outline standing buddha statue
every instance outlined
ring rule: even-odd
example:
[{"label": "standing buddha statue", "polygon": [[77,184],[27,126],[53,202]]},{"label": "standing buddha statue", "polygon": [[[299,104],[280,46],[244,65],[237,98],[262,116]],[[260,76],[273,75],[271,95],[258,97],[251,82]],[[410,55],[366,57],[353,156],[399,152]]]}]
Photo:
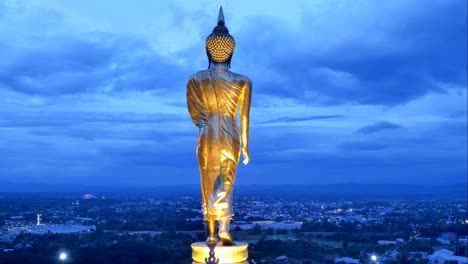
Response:
[{"label": "standing buddha statue", "polygon": [[[190,77],[187,84],[187,101],[188,109],[194,125],[199,128],[196,150],[200,174],[203,213],[207,229],[207,243],[216,244],[218,241],[216,235],[217,224],[219,228],[217,234],[223,246],[232,246],[234,242],[229,231],[230,222],[233,216],[232,203],[232,198],[237,166],[242,152],[244,158],[243,163],[247,164],[250,160],[248,149],[249,137],[249,116],[251,101],[252,82],[246,77],[230,71],[230,65],[235,46],[235,40],[230,34],[225,24],[222,6],[219,12],[218,21],[213,31],[206,39],[206,51],[209,63],[208,69],[200,71]],[[240,115],[240,130],[237,121],[238,108]]]}]

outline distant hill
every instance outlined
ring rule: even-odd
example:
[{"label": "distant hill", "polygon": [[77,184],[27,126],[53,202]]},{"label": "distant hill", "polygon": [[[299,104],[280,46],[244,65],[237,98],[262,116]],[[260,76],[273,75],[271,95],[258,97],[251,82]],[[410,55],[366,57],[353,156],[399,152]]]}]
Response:
[{"label": "distant hill", "polygon": [[[235,187],[235,193],[239,195],[262,195],[295,198],[314,199],[335,199],[339,198],[370,199],[419,199],[442,198],[458,198],[467,199],[467,183],[459,184],[436,185],[410,184],[366,184],[345,183],[341,184],[319,184],[297,185],[239,185]],[[131,187],[120,185],[89,186],[77,184],[44,184],[40,183],[28,184],[23,184],[7,182],[0,182],[0,193],[28,193],[30,194],[37,193],[75,194],[80,193],[106,193],[115,194],[138,195],[175,196],[197,196],[200,192],[200,188],[197,184],[189,185],[159,186],[155,187]]]},{"label": "distant hill", "polygon": [[199,186],[194,184],[190,185],[159,186],[153,187],[140,187],[121,185],[95,185],[73,184],[57,184],[35,183],[16,183],[0,181],[0,193],[58,193],[62,194],[69,193],[105,193],[140,194],[138,193],[147,194],[190,194],[200,190]]},{"label": "distant hill", "polygon": [[256,192],[259,190],[264,193],[277,193],[281,195],[289,197],[320,198],[329,198],[336,199],[337,197],[348,198],[392,198],[396,199],[447,198],[462,198],[467,199],[467,183],[459,184],[441,185],[395,184],[361,184],[349,183],[347,184],[326,184],[304,185],[261,186],[242,186],[242,192]]}]

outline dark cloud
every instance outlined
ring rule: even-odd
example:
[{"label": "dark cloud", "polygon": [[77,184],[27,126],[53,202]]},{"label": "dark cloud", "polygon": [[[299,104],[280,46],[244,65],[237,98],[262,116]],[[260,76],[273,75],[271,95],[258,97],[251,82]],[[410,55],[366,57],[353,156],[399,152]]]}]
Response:
[{"label": "dark cloud", "polygon": [[[238,182],[243,183],[270,183],[274,181],[272,175],[277,175],[274,179],[275,184],[282,183],[295,184],[318,183],[368,182],[383,183],[443,183],[449,181],[459,183],[466,182],[466,162],[464,163],[463,159],[455,157],[447,158],[428,158],[424,159],[407,157],[401,158],[396,156],[390,159],[375,158],[356,155],[350,155],[345,157],[324,155],[315,155],[297,156],[298,161],[291,157],[291,162],[285,162],[284,159],[274,159],[270,157],[265,157],[266,161],[258,164],[256,158],[252,157],[252,162],[250,167],[246,168],[240,166],[239,171]],[[278,165],[273,167],[270,163],[278,161]]]},{"label": "dark cloud", "polygon": [[[428,179],[435,181],[442,179],[450,179],[457,181],[466,177],[466,150],[460,149],[460,145],[466,146],[466,136],[461,135],[461,124],[443,124],[424,136],[408,137],[393,137],[389,135],[383,138],[372,138],[368,140],[352,140],[341,144],[334,136],[313,132],[303,132],[286,127],[253,126],[250,145],[251,163],[246,167],[239,165],[238,182],[246,184],[267,182],[276,183],[324,183],[348,181],[355,182],[416,182]],[[19,175],[21,179],[26,179],[29,174],[39,175],[48,181],[57,181],[62,177],[64,167],[68,168],[67,177],[71,182],[75,176],[80,181],[87,177],[93,182],[124,182],[136,184],[144,179],[144,184],[183,183],[194,183],[198,181],[198,175],[195,151],[196,137],[196,129],[178,130],[176,126],[164,132],[159,130],[151,131],[151,127],[138,131],[133,127],[123,128],[130,133],[111,134],[104,126],[98,126],[82,131],[77,131],[77,135],[61,134],[70,137],[50,137],[46,144],[36,140],[24,141],[20,144],[14,141],[4,147],[0,147],[0,152],[5,158],[0,161],[0,166],[5,169],[0,172],[1,177],[8,175]],[[96,141],[85,143],[76,139],[84,135],[98,138]],[[338,149],[334,151],[323,151],[319,148],[325,146],[331,150],[336,144]],[[31,166],[21,169],[26,162]],[[395,156],[392,152],[401,153]]]},{"label": "dark cloud", "polygon": [[[313,183],[346,182],[403,182],[408,183],[437,182],[449,179],[455,182],[462,182],[466,180],[466,149],[461,149],[460,145],[466,146],[466,137],[455,138],[451,136],[452,131],[445,125],[446,129],[436,129],[427,135],[409,136],[401,135],[397,137],[389,135],[381,137],[357,140],[351,139],[342,143],[332,136],[326,137],[318,137],[312,133],[305,133],[301,134],[281,131],[272,135],[263,136],[264,130],[260,131],[251,139],[254,147],[251,151],[251,167],[246,168],[240,167],[240,175],[246,175],[242,182],[247,183],[269,182],[273,181],[273,174],[275,183],[302,183],[309,182]],[[321,150],[321,146],[328,146],[325,151]],[[336,145],[337,149],[332,148]],[[262,145],[261,149],[258,144]]]},{"label": "dark cloud", "polygon": [[290,122],[299,122],[308,121],[319,120],[328,119],[343,118],[343,116],[341,115],[313,115],[313,116],[293,117],[280,117],[272,119],[265,121],[255,123],[258,124],[269,124],[273,123]]},{"label": "dark cloud", "polygon": [[[329,44],[334,39],[315,38],[304,43],[304,36],[313,36],[318,33],[312,31],[316,22],[314,17],[305,15],[299,34],[285,28],[277,21],[267,18],[256,18],[241,33],[238,42],[246,46],[240,59],[256,65],[250,68],[253,72],[257,92],[288,98],[292,98],[302,103],[340,104],[349,103],[380,105],[395,105],[413,100],[431,92],[445,92],[438,86],[442,81],[466,87],[467,80],[466,73],[467,42],[466,38],[467,24],[466,1],[449,1],[447,2],[432,2],[418,5],[419,10],[413,10],[408,14],[403,14],[394,21],[382,10],[386,24],[380,23],[368,29],[367,36],[354,37],[343,41],[338,45]],[[372,43],[374,35],[388,37],[383,43]],[[354,33],[354,28],[339,28],[350,36]],[[316,51],[318,46],[323,52]]]},{"label": "dark cloud", "polygon": [[[193,45],[186,50],[167,56],[167,50],[160,49],[143,35],[123,33],[117,31],[108,32],[94,28],[87,30],[90,26],[81,25],[77,28],[73,20],[68,16],[72,10],[63,13],[46,5],[32,5],[21,3],[4,4],[0,3],[0,14],[5,13],[4,21],[0,20],[0,30],[5,29],[0,40],[0,89],[9,89],[26,94],[48,96],[102,92],[111,94],[131,90],[162,90],[171,94],[174,90],[184,89],[188,76],[193,73],[187,61],[198,59],[192,51]],[[176,30],[180,30],[183,24],[199,20],[204,17],[202,13],[188,13],[173,4],[170,14],[174,21],[167,22]],[[155,31],[156,37],[160,33]],[[203,54],[205,50],[199,50]]]},{"label": "dark cloud", "polygon": [[189,71],[174,61],[164,57],[152,50],[149,44],[142,40],[101,32],[93,32],[77,36],[72,34],[65,33],[55,36],[40,36],[29,40],[34,45],[22,47],[19,51],[12,45],[5,48],[13,53],[0,63],[0,88],[2,87],[27,94],[52,96],[57,95],[100,92],[105,91],[116,92],[130,90],[171,90],[175,87],[184,87],[186,81],[180,76],[189,76]]},{"label": "dark cloud", "polygon": [[468,114],[466,110],[458,110],[453,112],[448,115],[449,118],[457,118],[461,117],[466,119],[468,116]]},{"label": "dark cloud", "polygon": [[7,112],[3,113],[0,123],[0,128],[11,130],[24,131],[38,139],[46,140],[50,140],[54,137],[65,137],[72,141],[82,139],[94,141],[98,140],[102,141],[113,140],[117,142],[131,141],[143,141],[168,142],[173,139],[182,139],[189,136],[191,137],[196,135],[195,130],[191,131],[188,128],[190,124],[190,118],[182,114],[175,114],[159,113],[155,114],[133,113],[93,112],[69,112],[65,111],[61,112],[40,110],[35,111],[16,113]]},{"label": "dark cloud", "polygon": [[[344,21],[345,27],[333,26],[335,22],[330,17],[331,33],[316,26],[317,18],[305,11],[299,31],[273,18],[247,17],[248,23],[235,35],[237,43],[232,69],[250,77],[254,83],[253,106],[261,110],[299,103],[306,109],[301,115],[284,114],[276,118],[266,116],[251,125],[250,149],[251,161],[248,167],[240,165],[238,178],[240,183],[297,183],[345,181],[366,182],[401,182],[466,178],[466,119],[459,121],[467,109],[440,114],[441,109],[421,109],[445,118],[451,122],[422,122],[415,125],[405,123],[405,133],[399,133],[400,125],[386,121],[368,125],[357,130],[353,120],[361,118],[362,110],[354,104],[394,106],[405,103],[432,92],[441,93],[440,82],[466,86],[466,2],[456,1],[431,1],[412,10],[411,1],[392,2],[403,6],[399,19],[389,19],[386,7],[374,14],[380,22],[375,24],[364,16],[362,21],[368,30],[365,35],[357,34],[353,21]],[[15,177],[21,180],[111,182],[157,184],[199,182],[195,151],[197,130],[191,123],[185,108],[185,81],[190,74],[206,67],[202,35],[201,41],[168,57],[145,38],[98,31],[55,30],[55,26],[68,23],[64,15],[36,10],[21,29],[12,29],[13,34],[0,36],[0,91],[4,96],[0,113],[0,160],[0,180]],[[157,102],[154,110],[163,112],[159,114],[139,114],[147,105],[134,112],[114,113],[115,105],[104,113],[94,109],[102,98],[129,102],[125,109],[137,104],[143,90],[158,90],[150,100],[159,100],[163,95],[165,104]],[[11,9],[5,18],[5,7],[0,2],[0,17],[14,26],[24,18]],[[312,115],[307,105],[331,104],[329,113],[345,114]],[[201,19],[206,15],[192,13],[171,25],[175,33],[192,19]],[[313,126],[314,121],[327,120],[340,121],[327,127]],[[380,107],[366,107],[364,111],[375,111],[380,113]],[[386,107],[390,116],[397,116],[393,109]],[[72,112],[69,103],[80,106]],[[174,9],[174,17],[185,11]],[[332,104],[346,104],[336,110]],[[209,21],[208,34],[214,25]],[[349,122],[346,110],[350,106]],[[351,37],[341,39],[343,34]],[[356,111],[359,116],[350,116]]]},{"label": "dark cloud", "polygon": [[[431,3],[421,6],[421,10],[411,15],[402,16],[398,22],[401,26],[389,29],[376,27],[374,32],[369,32],[369,38],[380,30],[387,30],[388,42],[383,46],[368,44],[366,39],[351,39],[322,52],[316,52],[313,48],[331,42],[324,38],[320,44],[305,37],[313,34],[314,18],[305,13],[299,34],[290,30],[278,21],[271,18],[249,18],[253,21],[237,36],[239,57],[235,57],[233,63],[239,60],[241,72],[244,68],[253,80],[256,92],[284,98],[292,98],[304,103],[338,104],[347,103],[393,105],[412,100],[431,92],[444,92],[437,83],[448,82],[466,86],[466,1],[452,1],[442,5]],[[54,95],[109,90],[113,91],[171,89],[185,86],[186,78],[193,71],[184,64],[180,64],[173,58],[163,56],[152,49],[148,42],[142,39],[132,38],[104,32],[93,32],[77,34],[64,32],[56,34],[28,36],[29,45],[15,47],[13,40],[0,40],[3,54],[11,54],[0,62],[0,86],[30,94]],[[179,55],[192,58],[193,50],[183,50]],[[173,12],[183,12],[175,8]],[[354,33],[351,27],[348,32]]]},{"label": "dark cloud", "polygon": [[348,142],[344,143],[339,146],[341,149],[349,151],[351,150],[356,152],[363,151],[377,151],[387,149],[389,146],[385,144],[362,141],[363,142]]},{"label": "dark cloud", "polygon": [[103,148],[101,151],[106,157],[111,159],[113,164],[117,164],[124,167],[128,166],[131,167],[135,166],[156,167],[163,166],[177,168],[187,168],[193,167],[197,168],[196,162],[196,156],[194,152],[192,152],[193,148],[176,148],[181,145],[174,140],[173,142],[164,146],[150,145],[146,144],[137,146],[132,148]]},{"label": "dark cloud", "polygon": [[169,123],[183,121],[190,121],[182,114],[169,114],[165,113],[149,114],[101,112],[65,112],[51,112],[41,110],[33,112],[11,113],[4,113],[0,122],[0,127],[58,127],[75,126],[89,123],[110,124],[145,124]]},{"label": "dark cloud", "polygon": [[401,126],[397,124],[385,121],[381,121],[371,125],[364,126],[357,130],[357,133],[367,134],[374,133],[384,130],[388,130],[401,128]]},{"label": "dark cloud", "polygon": [[7,60],[3,60],[0,64],[0,84],[4,87],[17,91],[30,94],[40,94],[47,95],[76,93],[97,90],[108,83],[109,74],[106,70],[113,58],[118,52],[116,44],[118,40],[110,40],[104,36],[97,36],[101,41],[92,41],[91,36],[87,37],[83,36],[79,38],[71,35],[66,36],[42,37],[37,37],[29,41],[35,44],[27,47],[22,47],[20,51],[14,54],[14,47],[10,47],[12,54]]}]

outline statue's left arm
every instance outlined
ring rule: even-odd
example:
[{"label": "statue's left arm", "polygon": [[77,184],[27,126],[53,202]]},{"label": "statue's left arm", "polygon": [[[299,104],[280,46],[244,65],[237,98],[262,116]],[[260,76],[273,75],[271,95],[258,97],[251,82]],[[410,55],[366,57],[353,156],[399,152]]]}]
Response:
[{"label": "statue's left arm", "polygon": [[242,93],[240,111],[241,134],[242,146],[242,151],[244,159],[243,162],[246,166],[251,158],[248,151],[249,135],[249,115],[250,113],[251,99],[252,83],[249,79],[245,85],[244,89]]}]

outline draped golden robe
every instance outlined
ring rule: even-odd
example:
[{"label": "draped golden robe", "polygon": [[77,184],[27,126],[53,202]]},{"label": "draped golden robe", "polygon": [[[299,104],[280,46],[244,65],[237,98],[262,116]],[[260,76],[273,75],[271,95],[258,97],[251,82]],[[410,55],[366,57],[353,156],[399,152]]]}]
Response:
[{"label": "draped golden robe", "polygon": [[190,77],[187,86],[187,99],[188,109],[193,122],[199,129],[197,144],[197,156],[199,165],[202,195],[202,204],[205,221],[232,219],[232,194],[241,147],[241,136],[236,119],[237,111],[241,107],[241,118],[247,116],[247,122],[242,131],[242,138],[246,138],[248,131],[248,116],[250,108],[251,86],[250,80],[246,77],[224,70],[209,69],[197,73]]}]

